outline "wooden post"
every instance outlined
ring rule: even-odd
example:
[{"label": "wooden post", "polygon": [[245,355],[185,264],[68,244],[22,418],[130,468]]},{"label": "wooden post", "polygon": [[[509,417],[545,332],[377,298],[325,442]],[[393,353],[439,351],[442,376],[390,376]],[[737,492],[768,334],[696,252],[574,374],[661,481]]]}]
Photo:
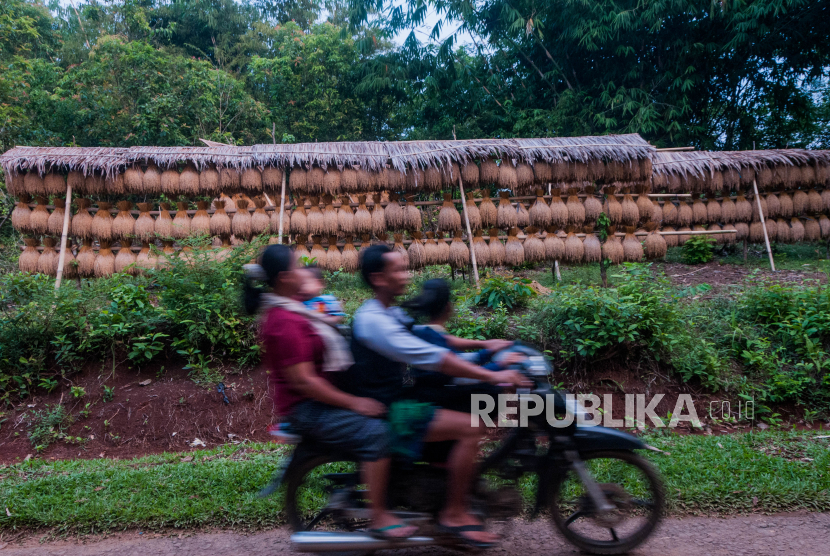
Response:
[{"label": "wooden post", "polygon": [[283,171],[282,181],[281,188],[281,201],[280,205],[279,226],[278,235],[279,233],[279,238],[278,243],[282,245],[283,231],[283,225],[284,213],[285,199],[286,177],[285,171]]},{"label": "wooden post", "polygon": [[479,277],[475,252],[473,245],[473,238],[467,210],[466,209],[466,203],[462,180],[459,174],[458,181],[459,185],[463,211],[468,237],[473,272],[473,276],[477,287],[479,284]]},{"label": "wooden post", "polygon": [[757,180],[753,179],[753,184],[756,201],[758,208],[761,222],[764,234],[765,242],[767,250],[772,271],[776,270],[769,240],[763,212],[756,181]]},{"label": "wooden post", "polygon": [[748,251],[748,239],[745,238],[743,242],[743,260],[746,264],[747,261]]},{"label": "wooden post", "polygon": [[562,280],[560,269],[559,261],[555,259],[554,264],[554,272],[555,278],[557,282],[561,282]]},{"label": "wooden post", "polygon": [[72,188],[68,183],[65,204],[65,212],[64,216],[58,265],[55,285],[55,289],[58,290],[61,283],[66,253],[66,247],[68,236],[69,226],[71,211],[71,200]]}]

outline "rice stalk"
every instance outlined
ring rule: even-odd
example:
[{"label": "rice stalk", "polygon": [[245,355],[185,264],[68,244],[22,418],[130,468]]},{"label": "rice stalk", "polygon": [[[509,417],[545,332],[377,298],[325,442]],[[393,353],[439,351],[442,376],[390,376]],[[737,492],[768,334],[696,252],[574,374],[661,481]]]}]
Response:
[{"label": "rice stalk", "polygon": [[622,224],[626,226],[635,226],[639,220],[640,216],[639,208],[627,188],[624,191],[624,197],[621,204],[622,212]]},{"label": "rice stalk", "polygon": [[808,206],[809,200],[808,196],[806,192],[802,190],[795,190],[792,197],[793,201],[793,216],[799,216],[803,215],[806,211]]},{"label": "rice stalk", "polygon": [[579,264],[583,261],[584,255],[584,246],[582,240],[576,236],[576,227],[572,226],[568,226],[567,235],[564,241],[564,246],[565,250],[564,255],[564,262],[571,264]]},{"label": "rice stalk", "polygon": [[422,234],[419,230],[412,233],[412,240],[407,250],[409,264],[409,268],[413,270],[417,270],[426,266],[427,260],[425,248],[422,242]]},{"label": "rice stalk", "polygon": [[133,235],[135,231],[135,220],[130,212],[133,205],[131,201],[121,201],[116,204],[119,211],[112,223],[112,228],[113,238],[125,240]]},{"label": "rice stalk", "polygon": [[266,202],[264,198],[258,196],[254,198],[255,211],[251,217],[251,231],[252,235],[260,235],[270,232],[270,218],[265,209]]},{"label": "rice stalk", "polygon": [[201,190],[200,179],[200,175],[193,163],[188,163],[182,172],[179,176],[179,189],[182,195],[194,197],[200,194]]},{"label": "rice stalk", "polygon": [[406,199],[406,204],[403,208],[405,230],[410,231],[420,230],[423,225],[423,218],[421,212],[415,204],[415,196],[408,196]]},{"label": "rice stalk", "polygon": [[[43,185],[44,193],[48,196],[57,196],[65,194],[67,190],[66,181],[65,177],[62,174],[52,171],[46,174],[43,178]],[[124,194],[123,184],[123,180],[121,181],[122,186],[121,191],[116,194]]]},{"label": "rice stalk", "polygon": [[793,243],[798,243],[804,241],[805,237],[805,228],[800,219],[794,216],[790,221],[791,229],[791,239]]},{"label": "rice stalk", "polygon": [[561,201],[561,190],[555,187],[552,191],[552,196],[550,205],[551,219],[550,225],[558,230],[563,229],[568,225],[569,215],[569,211],[565,203]]},{"label": "rice stalk", "polygon": [[11,217],[12,226],[16,229],[22,232],[31,232],[31,215],[32,211],[29,207],[29,203],[31,202],[31,198],[26,192],[19,194],[19,199],[12,212]]},{"label": "rice stalk", "polygon": [[536,189],[536,199],[529,211],[530,221],[531,225],[541,228],[545,228],[551,224],[551,212],[550,207],[544,199],[542,189]]},{"label": "rice stalk", "polygon": [[656,260],[665,258],[668,247],[664,237],[658,233],[656,223],[650,222],[646,225],[648,232],[644,244],[644,251],[645,255],[648,260]]},{"label": "rice stalk", "polygon": [[289,174],[289,187],[292,192],[299,194],[308,194],[309,192],[307,181],[307,171],[300,167],[292,167]]},{"label": "rice stalk", "polygon": [[115,270],[115,257],[111,249],[111,243],[107,240],[101,240],[99,250],[94,262],[93,273],[95,277],[104,277],[112,275]]},{"label": "rice stalk", "polygon": [[[605,188],[606,199],[604,207],[604,211],[608,217],[612,224],[616,225],[622,223],[623,215],[622,205],[616,197],[616,189],[614,186]],[[665,219],[665,213],[664,215],[664,221]]]},{"label": "rice stalk", "polygon": [[498,221],[498,211],[495,204],[492,202],[488,189],[484,189],[482,193],[482,200],[479,206],[479,211],[483,228],[490,228],[496,226]]},{"label": "rice stalk", "polygon": [[600,262],[602,258],[602,247],[600,242],[593,230],[593,226],[586,226],[584,229],[585,236],[582,241],[583,245],[583,262],[588,263]]},{"label": "rice stalk", "polygon": [[248,209],[248,201],[244,199],[241,199],[236,202],[237,210],[234,214],[231,220],[231,229],[232,233],[237,239],[244,240],[248,240],[251,236],[252,231],[251,222],[251,215]]},{"label": "rice stalk", "polygon": [[501,188],[511,191],[516,191],[518,184],[518,178],[516,169],[508,159],[502,159],[502,161],[498,168],[499,169],[498,176],[498,183]]},{"label": "rice stalk", "polygon": [[467,192],[466,197],[465,206],[471,230],[477,230],[482,228],[482,218],[478,207],[476,206],[473,192]]},{"label": "rice stalk", "polygon": [[596,222],[597,219],[602,212],[602,203],[594,194],[594,187],[590,186],[585,188],[586,197],[583,204],[585,211],[585,221],[592,224]]},{"label": "rice stalk", "polygon": [[498,235],[499,231],[496,227],[489,230],[488,256],[488,260],[491,267],[499,267],[505,265],[505,248],[503,243],[499,240]]},{"label": "rice stalk", "polygon": [[175,198],[185,194],[180,187],[180,175],[177,168],[173,167],[174,168],[169,168],[163,171],[161,175],[161,185],[162,193],[171,198]]},{"label": "rice stalk", "polygon": [[444,193],[444,201],[438,215],[438,229],[441,231],[446,231],[450,232],[460,230],[462,225],[461,217],[452,200],[452,193]]},{"label": "rice stalk", "polygon": [[51,237],[42,238],[44,247],[37,262],[37,272],[43,274],[51,276],[56,275],[56,270],[58,254],[55,250],[56,240]]},{"label": "rice stalk", "polygon": [[133,276],[137,276],[139,270],[136,264],[137,260],[136,256],[132,251],[130,241],[124,241],[115,258],[114,263],[114,271],[117,273],[126,273]]},{"label": "rice stalk", "polygon": [[529,225],[529,214],[525,206],[521,201],[517,200],[516,203],[517,225],[523,228]]},{"label": "rice stalk", "polygon": [[530,226],[525,231],[526,236],[523,244],[525,261],[533,263],[536,263],[544,261],[546,252],[544,243],[538,235],[538,231],[536,227]]}]

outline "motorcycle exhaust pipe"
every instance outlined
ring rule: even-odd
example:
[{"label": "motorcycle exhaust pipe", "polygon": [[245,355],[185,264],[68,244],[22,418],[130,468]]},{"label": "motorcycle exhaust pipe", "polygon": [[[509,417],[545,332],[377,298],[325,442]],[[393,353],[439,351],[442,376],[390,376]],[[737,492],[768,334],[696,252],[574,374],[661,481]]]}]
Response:
[{"label": "motorcycle exhaust pipe", "polygon": [[294,550],[301,552],[326,552],[360,550],[378,550],[427,546],[438,544],[435,538],[419,536],[393,541],[374,538],[367,533],[359,532],[332,532],[318,531],[316,532],[300,532],[292,534],[290,538],[293,545]]}]

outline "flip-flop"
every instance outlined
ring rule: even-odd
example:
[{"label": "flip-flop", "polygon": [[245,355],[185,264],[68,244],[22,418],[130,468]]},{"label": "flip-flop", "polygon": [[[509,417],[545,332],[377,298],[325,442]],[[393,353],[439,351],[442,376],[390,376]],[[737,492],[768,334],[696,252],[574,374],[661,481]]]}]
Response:
[{"label": "flip-flop", "polygon": [[401,523],[384,527],[369,529],[368,532],[370,536],[376,539],[391,541],[401,540],[405,540],[411,537],[418,531],[417,527],[410,535],[404,536],[394,536],[386,534],[388,531],[405,527],[410,527],[410,525],[405,523]]},{"label": "flip-flop", "polygon": [[438,523],[437,526],[438,531],[472,547],[479,549],[487,549],[497,545],[497,542],[489,542],[477,541],[463,535],[466,532],[474,532],[485,531],[485,527],[481,524],[461,526],[449,526]]}]

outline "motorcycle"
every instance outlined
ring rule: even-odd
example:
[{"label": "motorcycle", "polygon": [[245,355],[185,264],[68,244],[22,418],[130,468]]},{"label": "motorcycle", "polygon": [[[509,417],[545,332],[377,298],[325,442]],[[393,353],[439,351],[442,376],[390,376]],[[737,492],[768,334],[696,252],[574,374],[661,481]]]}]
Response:
[{"label": "motorcycle", "polygon": [[[530,489],[536,475],[535,500],[530,517],[546,512],[565,539],[585,552],[597,554],[622,554],[643,543],[659,524],[664,507],[664,489],[657,471],[634,451],[647,448],[637,437],[613,429],[575,424],[577,420],[565,426],[552,426],[544,413],[528,417],[527,426],[512,428],[480,462],[470,505],[494,532],[524,512],[522,491]],[[356,464],[341,455],[328,453],[312,442],[300,440],[281,478],[286,487],[285,510],[292,531],[291,541],[296,551],[320,553],[362,551],[450,544],[459,540],[429,533],[444,502],[447,474],[441,458],[410,464],[395,461],[390,475],[389,506],[399,518],[420,526],[418,536],[400,540],[375,539],[367,533],[370,516],[366,491],[362,486]],[[517,350],[527,357],[512,367],[523,373],[534,385],[532,389],[518,392],[519,399],[532,393],[554,402],[554,413],[560,416],[568,411],[578,414],[582,406],[550,387],[551,365],[540,352],[518,344],[496,355],[497,360]]]}]

